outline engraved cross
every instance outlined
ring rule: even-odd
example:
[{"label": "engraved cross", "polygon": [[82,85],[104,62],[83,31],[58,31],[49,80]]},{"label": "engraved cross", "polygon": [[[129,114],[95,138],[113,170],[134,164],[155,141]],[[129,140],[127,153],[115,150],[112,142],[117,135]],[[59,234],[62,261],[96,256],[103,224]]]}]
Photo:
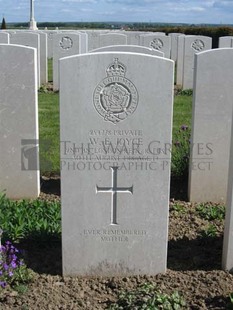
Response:
[{"label": "engraved cross", "polygon": [[96,185],[96,193],[102,192],[106,193],[110,193],[112,194],[111,213],[111,221],[110,225],[117,225],[117,193],[128,193],[133,194],[133,186],[129,187],[117,187],[117,173],[118,167],[111,167],[112,173],[112,186],[110,187],[100,187]]}]

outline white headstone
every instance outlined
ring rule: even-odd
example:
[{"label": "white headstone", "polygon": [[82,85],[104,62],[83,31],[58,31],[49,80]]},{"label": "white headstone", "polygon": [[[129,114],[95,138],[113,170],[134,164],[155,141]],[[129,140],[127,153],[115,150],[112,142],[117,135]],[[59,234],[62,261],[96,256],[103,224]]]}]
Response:
[{"label": "white headstone", "polygon": [[10,45],[0,44],[0,133],[0,192],[5,190],[7,197],[15,199],[28,198],[38,198],[40,187],[40,176],[38,164],[39,160],[38,147],[38,141],[39,137],[38,130],[38,113],[37,90],[37,67],[36,50],[32,48],[14,45]]},{"label": "white headstone", "polygon": [[112,45],[123,45],[127,44],[127,36],[125,34],[113,33],[109,33],[105,34],[100,34],[99,37],[99,46],[97,47],[102,47]]},{"label": "white headstone", "polygon": [[88,51],[91,50],[95,49],[99,47],[99,34],[101,34],[97,31],[89,31],[87,32],[88,38]]},{"label": "white headstone", "polygon": [[183,78],[182,85],[183,89],[192,89],[193,87],[193,79],[194,59],[194,55],[197,53],[212,49],[212,38],[204,36],[185,36],[184,39],[184,50],[183,71]]},{"label": "white headstone", "polygon": [[233,49],[216,49],[196,54],[194,90],[192,130],[192,147],[190,163],[189,182],[189,200],[195,202],[225,202],[226,200],[229,161],[231,128],[232,118],[231,120],[233,101],[232,103],[233,93],[233,76],[232,72],[233,60]]},{"label": "white headstone", "polygon": [[95,53],[65,58],[60,61],[60,91],[61,145],[62,221],[63,275],[97,275],[110,276],[117,275],[154,274],[165,272],[167,256],[168,218],[170,172],[170,152],[173,97],[173,62],[165,58],[142,54],[115,52]]},{"label": "white headstone", "polygon": [[233,47],[233,36],[226,36],[222,37],[219,37],[219,48],[226,48]]},{"label": "white headstone", "polygon": [[169,58],[170,58],[171,46],[171,37],[167,36],[163,35],[165,34],[160,34],[152,33],[154,34],[142,35],[140,37],[140,45],[143,46],[155,49],[164,53],[164,57]]},{"label": "white headstone", "polygon": [[140,45],[140,35],[144,34],[142,33],[144,32],[134,31],[136,32],[131,31],[127,31],[126,33],[127,37],[127,44],[130,45]]},{"label": "white headstone", "polygon": [[[230,152],[229,169],[228,176],[227,197],[226,206],[226,210],[224,226],[224,238],[223,242],[222,263],[222,268],[232,273],[233,271],[233,211],[233,165],[232,161],[233,157],[233,121],[232,123],[231,133]],[[232,121],[233,119],[233,114],[232,116]]]},{"label": "white headstone", "polygon": [[83,32],[84,31],[70,30],[62,30],[58,33],[66,34],[64,33],[69,33],[76,34],[80,35],[80,54],[85,53],[87,53],[88,49],[88,37],[87,33]]},{"label": "white headstone", "polygon": [[183,76],[184,58],[184,47],[185,35],[179,35],[177,39],[177,59],[176,76],[176,84],[182,87],[183,83]]},{"label": "white headstone", "polygon": [[164,57],[164,53],[153,49],[151,48],[147,48],[142,46],[134,45],[111,45],[113,46],[109,46],[103,47],[90,51],[91,53],[96,52],[104,52],[115,51],[128,52],[145,54],[157,56],[162,57]]},{"label": "white headstone", "polygon": [[47,43],[48,39],[47,38],[47,34],[42,32],[38,32],[40,37],[40,78],[41,84],[44,84],[48,82],[48,60],[47,62],[48,57],[47,50],[48,52]]},{"label": "white headstone", "polygon": [[58,31],[50,30],[46,31],[44,31],[47,35],[47,55],[48,59],[54,58],[53,57],[53,36],[58,33]]},{"label": "white headstone", "polygon": [[164,32],[151,32],[151,34],[159,35],[166,36],[166,33]]},{"label": "white headstone", "polygon": [[80,48],[81,44],[81,38],[79,34],[69,33],[61,33],[59,34],[53,35],[53,90],[58,90],[59,88],[59,76],[58,65],[59,59],[65,57],[73,55],[80,54],[81,52]]},{"label": "white headstone", "polygon": [[48,51],[47,47],[47,43],[48,39],[47,38],[47,34],[43,32],[37,32],[35,33],[39,34],[40,40],[40,83],[43,84],[47,83],[48,81],[48,63],[47,59],[48,59],[47,51]]},{"label": "white headstone", "polygon": [[38,33],[35,33],[18,31],[14,33],[11,33],[10,36],[10,44],[15,44],[22,45],[30,47],[36,48],[37,52],[37,59],[38,71],[37,69],[38,75],[38,87],[40,87],[40,38]]},{"label": "white headstone", "polygon": [[178,43],[178,37],[183,34],[181,33],[169,33],[169,35],[171,38],[171,53],[170,57],[173,61],[177,61],[177,57]]},{"label": "white headstone", "polygon": [[10,38],[9,33],[4,32],[0,32],[0,44],[9,44],[10,40]]},{"label": "white headstone", "polygon": [[81,54],[89,52],[88,51],[88,37],[87,33],[81,32],[79,32],[80,36],[81,36],[80,41],[81,39],[81,48],[80,52]]}]

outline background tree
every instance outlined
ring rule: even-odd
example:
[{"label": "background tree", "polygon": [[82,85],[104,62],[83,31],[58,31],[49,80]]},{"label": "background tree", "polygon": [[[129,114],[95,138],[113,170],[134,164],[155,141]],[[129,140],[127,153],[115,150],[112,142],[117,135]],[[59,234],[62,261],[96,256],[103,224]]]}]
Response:
[{"label": "background tree", "polygon": [[3,16],[1,27],[1,29],[6,29],[6,25],[5,18]]}]

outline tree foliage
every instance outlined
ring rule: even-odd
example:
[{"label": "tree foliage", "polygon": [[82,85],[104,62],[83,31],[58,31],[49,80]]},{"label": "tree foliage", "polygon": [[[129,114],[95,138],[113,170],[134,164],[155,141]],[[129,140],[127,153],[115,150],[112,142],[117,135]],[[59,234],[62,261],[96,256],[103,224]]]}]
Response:
[{"label": "tree foliage", "polygon": [[3,16],[1,27],[1,29],[7,29],[5,19]]}]

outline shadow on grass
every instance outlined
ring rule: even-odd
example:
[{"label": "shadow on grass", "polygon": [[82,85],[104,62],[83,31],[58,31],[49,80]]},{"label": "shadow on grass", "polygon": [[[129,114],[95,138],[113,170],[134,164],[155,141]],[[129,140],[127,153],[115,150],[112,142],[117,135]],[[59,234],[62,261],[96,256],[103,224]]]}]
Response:
[{"label": "shadow on grass", "polygon": [[190,240],[185,237],[176,241],[174,240],[169,241],[168,246],[168,268],[177,271],[192,271],[199,270],[208,271],[217,269],[221,269],[222,248],[223,240],[223,236],[219,237],[200,237],[194,240]]},{"label": "shadow on grass", "polygon": [[46,273],[44,274],[57,275],[62,275],[62,261],[61,240],[61,236],[57,235],[47,234],[40,234],[36,233],[31,237],[23,240],[19,244],[18,248],[23,250],[23,257],[25,262],[27,266],[35,272],[41,274]]},{"label": "shadow on grass", "polygon": [[[175,241],[173,240],[168,242],[168,268],[177,271],[193,271],[198,270],[209,271],[217,269],[221,269],[222,243],[223,239],[222,237],[215,237],[201,238],[202,237],[190,241],[188,238],[183,238]],[[20,243],[19,248],[24,249],[25,253],[25,262],[29,268],[40,274],[61,275],[62,273],[62,264],[61,241],[60,236],[49,235],[45,236],[39,235],[36,237],[26,239]]]}]

